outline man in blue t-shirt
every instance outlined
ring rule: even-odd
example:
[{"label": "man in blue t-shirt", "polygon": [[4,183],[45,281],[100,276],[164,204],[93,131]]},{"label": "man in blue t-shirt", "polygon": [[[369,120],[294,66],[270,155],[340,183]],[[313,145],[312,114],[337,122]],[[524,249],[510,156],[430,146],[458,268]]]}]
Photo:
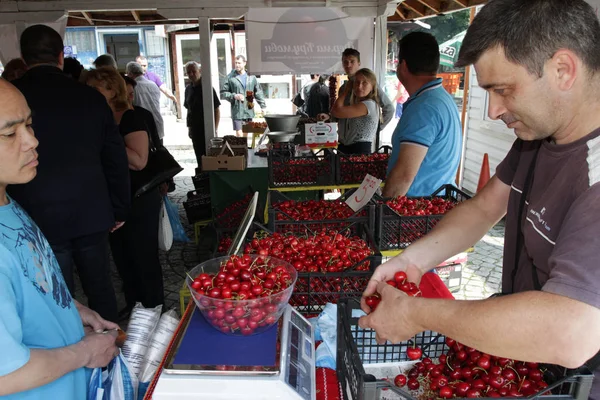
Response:
[{"label": "man in blue t-shirt", "polygon": [[83,400],[87,398],[88,376],[86,368],[105,367],[118,353],[115,343],[117,325],[103,319],[95,312],[73,300],[62,276],[60,268],[49,244],[39,229],[23,209],[5,193],[7,185],[27,183],[35,177],[38,157],[36,149],[38,144],[33,132],[31,112],[22,94],[5,80],[0,79],[0,398],[13,400],[38,399]]},{"label": "man in blue t-shirt", "polygon": [[422,32],[414,32],[401,39],[399,46],[399,62],[396,75],[411,96],[403,106],[403,114],[392,136],[393,151],[388,164],[388,172],[383,193],[384,197],[409,196],[429,196],[443,184],[454,184],[462,149],[461,126],[457,107],[452,98],[442,86],[442,80],[437,78],[440,57],[438,43],[432,35]]}]

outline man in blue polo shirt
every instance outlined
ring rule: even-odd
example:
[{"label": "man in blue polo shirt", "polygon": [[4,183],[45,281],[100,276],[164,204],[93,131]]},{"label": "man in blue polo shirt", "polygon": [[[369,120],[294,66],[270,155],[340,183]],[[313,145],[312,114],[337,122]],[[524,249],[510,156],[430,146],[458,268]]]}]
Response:
[{"label": "man in blue polo shirt", "polygon": [[401,39],[399,46],[399,63],[397,69],[397,76],[410,95],[403,109],[403,114],[392,136],[393,151],[388,164],[388,172],[383,193],[385,197],[408,196],[429,196],[443,184],[454,184],[462,148],[461,126],[457,107],[452,98],[442,86],[442,80],[436,77],[440,59],[438,43],[432,35],[424,32],[414,32]]}]

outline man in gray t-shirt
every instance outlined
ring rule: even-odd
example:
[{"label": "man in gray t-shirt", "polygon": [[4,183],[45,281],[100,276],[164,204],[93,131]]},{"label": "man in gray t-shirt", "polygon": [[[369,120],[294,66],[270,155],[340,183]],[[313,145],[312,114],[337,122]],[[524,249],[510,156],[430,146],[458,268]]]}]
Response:
[{"label": "man in gray t-shirt", "polygon": [[134,105],[144,108],[151,112],[155,121],[159,137],[162,140],[164,136],[164,122],[160,110],[160,90],[154,83],[144,77],[142,68],[137,62],[129,62],[126,67],[127,74],[130,78],[134,79],[137,83],[134,93]]},{"label": "man in gray t-shirt", "polygon": [[[474,64],[479,85],[489,92],[489,118],[502,120],[519,138],[490,181],[475,197],[450,211],[429,234],[409,247],[399,256],[377,268],[364,295],[369,296],[377,290],[382,298],[376,310],[360,320],[358,325],[375,329],[379,340],[403,341],[424,330],[436,331],[487,354],[526,361],[554,364],[573,369],[586,365],[595,371],[596,377],[589,398],[600,400],[600,373],[596,357],[600,349],[600,267],[596,258],[600,244],[600,62],[600,23],[593,8],[583,0],[528,0],[493,0],[482,9],[471,24],[464,39],[456,67]],[[451,256],[474,244],[506,214],[506,225],[502,288],[503,296],[476,301],[456,301],[406,297],[385,283],[399,270],[406,270],[409,280],[418,282],[422,274]],[[364,311],[371,311],[363,301]]]}]

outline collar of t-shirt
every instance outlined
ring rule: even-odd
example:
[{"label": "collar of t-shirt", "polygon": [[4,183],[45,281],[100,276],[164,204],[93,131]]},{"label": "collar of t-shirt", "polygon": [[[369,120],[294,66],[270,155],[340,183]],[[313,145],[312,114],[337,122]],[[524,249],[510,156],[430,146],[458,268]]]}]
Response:
[{"label": "collar of t-shirt", "polygon": [[442,86],[442,78],[438,78],[434,80],[423,85],[419,90],[409,97],[410,98],[406,101],[405,106],[412,101],[417,98],[424,93],[425,93],[429,91],[434,90]]}]

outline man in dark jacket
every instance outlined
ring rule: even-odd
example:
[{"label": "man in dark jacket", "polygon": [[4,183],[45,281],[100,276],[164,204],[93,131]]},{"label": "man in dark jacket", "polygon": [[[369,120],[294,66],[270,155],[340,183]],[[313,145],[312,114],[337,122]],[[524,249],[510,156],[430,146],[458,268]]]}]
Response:
[{"label": "man in dark jacket", "polygon": [[30,215],[48,239],[59,263],[69,290],[74,291],[73,265],[77,266],[84,291],[88,299],[89,306],[107,320],[117,321],[116,299],[110,276],[108,256],[108,232],[120,228],[125,221],[130,204],[130,191],[128,165],[125,147],[105,98],[95,90],[76,82],[62,73],[64,59],[62,39],[57,32],[44,25],[34,25],[24,30],[20,42],[22,57],[30,69],[14,84],[24,95],[33,113],[40,163],[37,176],[30,183],[9,187],[9,193]]},{"label": "man in dark jacket", "polygon": [[[189,131],[189,136],[192,140],[197,162],[199,168],[201,168],[202,156],[206,154],[204,119],[204,109],[202,93],[201,68],[198,63],[191,61],[186,64],[186,70],[190,83],[185,90],[185,98],[184,105],[187,110],[187,124]],[[214,117],[215,127],[215,133],[218,129],[220,118],[220,110],[219,108],[221,103],[214,89],[213,90]]]},{"label": "man in dark jacket", "polygon": [[246,65],[246,60],[244,56],[238,55],[235,60],[235,69],[228,76],[220,92],[222,99],[231,102],[231,115],[233,126],[237,136],[243,136],[242,127],[242,122],[251,121],[255,115],[253,102],[248,103],[248,93],[252,94],[253,97],[260,106],[263,112],[266,113],[266,104],[264,95],[260,85],[255,76],[247,74],[245,67]]}]

